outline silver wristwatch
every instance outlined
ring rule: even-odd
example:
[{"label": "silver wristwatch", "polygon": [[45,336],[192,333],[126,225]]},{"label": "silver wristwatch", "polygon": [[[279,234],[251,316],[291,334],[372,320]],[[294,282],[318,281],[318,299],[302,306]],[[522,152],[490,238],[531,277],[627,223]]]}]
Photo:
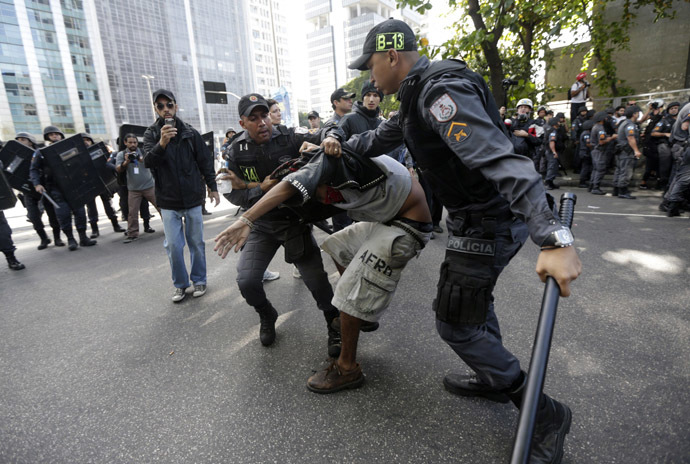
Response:
[{"label": "silver wristwatch", "polygon": [[568,247],[573,245],[574,239],[571,232],[568,228],[563,226],[559,229],[549,234],[541,245],[541,249],[558,248]]}]

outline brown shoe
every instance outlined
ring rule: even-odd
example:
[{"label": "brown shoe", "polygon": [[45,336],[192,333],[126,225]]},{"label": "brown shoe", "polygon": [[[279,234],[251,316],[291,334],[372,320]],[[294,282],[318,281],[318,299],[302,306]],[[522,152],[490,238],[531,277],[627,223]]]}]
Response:
[{"label": "brown shoe", "polygon": [[323,394],[331,393],[346,389],[352,389],[361,387],[365,379],[362,373],[361,366],[358,364],[353,370],[346,372],[342,371],[337,364],[337,360],[333,360],[324,370],[319,371],[308,379],[307,387],[310,391]]}]

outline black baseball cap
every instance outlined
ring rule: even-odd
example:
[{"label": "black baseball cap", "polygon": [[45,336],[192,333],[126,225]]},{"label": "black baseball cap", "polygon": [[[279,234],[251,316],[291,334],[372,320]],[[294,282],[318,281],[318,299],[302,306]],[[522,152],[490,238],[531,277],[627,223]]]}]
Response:
[{"label": "black baseball cap", "polygon": [[349,92],[345,90],[342,88],[338,88],[337,90],[332,93],[330,99],[331,103],[334,101],[339,100],[342,98],[351,98],[349,99],[355,98],[356,94],[355,92]]},{"label": "black baseball cap", "polygon": [[348,65],[349,69],[367,70],[367,63],[373,53],[386,51],[392,49],[399,51],[415,51],[418,49],[415,35],[411,28],[403,21],[390,18],[373,27],[366,36],[363,47],[362,55]]},{"label": "black baseball cap", "polygon": [[170,101],[176,102],[175,96],[174,95],[171,91],[163,89],[159,89],[155,91],[154,91],[152,95],[152,98],[153,102],[157,102],[156,101],[159,96],[163,96],[167,97]]},{"label": "black baseball cap", "polygon": [[257,93],[254,93],[243,96],[238,103],[238,111],[240,116],[247,116],[257,107],[265,107],[267,112],[270,109],[269,105],[263,96]]},{"label": "black baseball cap", "polygon": [[314,111],[309,112],[308,115],[308,119],[316,118],[320,118],[319,113],[313,110]]},{"label": "black baseball cap", "polygon": [[642,112],[641,108],[637,105],[633,105],[626,108],[625,113],[624,112],[625,117],[629,119],[633,117],[633,115],[637,112]]}]

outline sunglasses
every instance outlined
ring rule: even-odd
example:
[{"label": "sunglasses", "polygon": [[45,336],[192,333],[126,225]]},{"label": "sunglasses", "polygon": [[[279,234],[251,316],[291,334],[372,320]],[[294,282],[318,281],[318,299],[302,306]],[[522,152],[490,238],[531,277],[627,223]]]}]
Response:
[{"label": "sunglasses", "polygon": [[168,103],[156,103],[156,106],[158,110],[162,110],[167,106],[168,109],[172,109],[175,107],[175,103],[171,102],[166,102]]}]

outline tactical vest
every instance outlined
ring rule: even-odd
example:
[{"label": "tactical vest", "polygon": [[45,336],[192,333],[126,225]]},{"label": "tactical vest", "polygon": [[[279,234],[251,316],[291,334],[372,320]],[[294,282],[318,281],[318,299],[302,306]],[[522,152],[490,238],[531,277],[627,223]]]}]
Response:
[{"label": "tactical vest", "polygon": [[290,136],[289,128],[279,124],[276,128],[280,135],[271,138],[270,142],[260,145],[255,144],[247,139],[248,135],[239,140],[235,140],[232,144],[232,149],[234,153],[234,161],[240,172],[239,172],[245,182],[261,182],[279,166],[283,163],[299,156],[299,147],[297,147]]},{"label": "tactical vest", "polygon": [[459,60],[446,60],[438,62],[433,62],[421,75],[415,83],[406,84],[413,87],[402,91],[400,109],[400,122],[405,143],[426,181],[430,183],[434,191],[447,208],[460,208],[472,203],[486,203],[494,199],[499,195],[492,183],[487,181],[478,169],[469,169],[446,144],[443,139],[429,128],[420,115],[418,98],[425,84],[430,80],[443,75],[468,80],[478,88],[477,97],[481,98],[487,113],[496,127],[509,138],[505,125],[501,120],[498,110],[485,82],[481,76],[467,69],[466,64]]}]

